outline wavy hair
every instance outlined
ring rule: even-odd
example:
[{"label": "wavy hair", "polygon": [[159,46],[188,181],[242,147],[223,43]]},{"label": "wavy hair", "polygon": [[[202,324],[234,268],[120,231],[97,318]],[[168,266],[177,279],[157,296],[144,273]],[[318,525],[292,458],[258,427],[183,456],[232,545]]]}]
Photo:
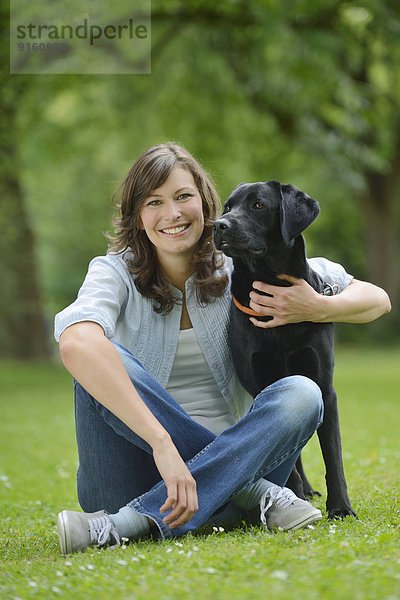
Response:
[{"label": "wavy hair", "polygon": [[198,301],[203,304],[224,293],[228,280],[226,273],[221,272],[223,261],[222,253],[216,250],[212,238],[212,226],[214,221],[220,214],[220,200],[212,182],[206,172],[190,153],[181,146],[171,142],[152,146],[140,155],[113,194],[113,201],[118,210],[118,214],[113,220],[115,234],[107,236],[110,241],[109,252],[126,253],[127,270],[135,276],[135,284],[141,295],[154,300],[154,310],[158,313],[167,314],[178,301],[174,296],[170,284],[164,275],[159,265],[154,247],[144,230],[140,228],[140,213],[146,198],[166,181],[174,167],[179,166],[191,173],[201,197],[204,217],[204,230],[193,255],[192,264],[195,276],[194,280]]}]

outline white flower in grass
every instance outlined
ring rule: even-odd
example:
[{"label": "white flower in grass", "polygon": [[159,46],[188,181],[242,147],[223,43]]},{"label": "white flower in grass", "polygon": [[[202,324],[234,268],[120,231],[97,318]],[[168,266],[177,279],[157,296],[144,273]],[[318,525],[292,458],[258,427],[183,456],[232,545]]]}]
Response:
[{"label": "white flower in grass", "polygon": [[56,575],[59,577],[61,577],[65,574],[64,573],[60,571],[56,571]]},{"label": "white flower in grass", "polygon": [[36,583],[38,582],[33,581],[29,581],[28,584],[30,587],[35,588],[36,588],[38,584]]},{"label": "white flower in grass", "polygon": [[60,587],[59,589],[57,586],[54,586],[51,588],[53,592],[59,594],[57,593],[61,593]]},{"label": "white flower in grass", "polygon": [[214,574],[218,572],[215,568],[211,567],[209,567],[205,569],[205,572],[210,574]]},{"label": "white flower in grass", "polygon": [[122,566],[126,566],[128,564],[126,560],[118,559],[117,558],[116,563]]},{"label": "white flower in grass", "polygon": [[216,533],[224,532],[225,530],[224,528],[220,526],[220,527],[213,526],[213,531]]},{"label": "white flower in grass", "polygon": [[193,549],[193,551],[197,552],[198,550],[199,552],[199,548],[196,546],[194,546]]},{"label": "white flower in grass", "polygon": [[131,559],[131,561],[135,562],[139,562],[139,558],[135,556],[134,555]]},{"label": "white flower in grass", "polygon": [[175,542],[175,545],[181,547],[183,546],[183,544],[179,542]]},{"label": "white flower in grass", "polygon": [[169,548],[166,549],[166,553],[169,553],[173,551],[173,549],[169,547]]},{"label": "white flower in grass", "polygon": [[64,566],[72,566],[73,563],[70,561],[66,560],[64,564],[66,565]]},{"label": "white flower in grass", "polygon": [[94,570],[95,568],[95,566],[91,564],[88,564],[86,567],[87,570]]}]

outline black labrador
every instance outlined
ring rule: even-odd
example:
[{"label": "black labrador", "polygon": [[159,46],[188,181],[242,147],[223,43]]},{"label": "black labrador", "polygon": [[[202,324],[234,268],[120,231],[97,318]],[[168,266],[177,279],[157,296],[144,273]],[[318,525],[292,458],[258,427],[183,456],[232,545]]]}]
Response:
[{"label": "black labrador", "polygon": [[[234,364],[243,385],[254,398],[262,389],[283,377],[293,375],[304,375],[315,381],[321,389],[324,403],[324,421],[318,430],[318,434],[326,469],[327,499],[328,518],[356,516],[349,499],[343,467],[337,398],[332,384],[334,364],[333,341],[333,324],[306,322],[265,329],[255,327],[249,320],[248,311],[249,295],[254,281],[260,281],[277,286],[289,286],[289,282],[277,278],[277,274],[285,274],[304,279],[319,293],[327,293],[327,288],[318,274],[310,268],[306,259],[305,243],[302,233],[319,214],[319,206],[316,201],[294,186],[272,181],[239,185],[227,199],[222,216],[214,224],[215,246],[233,259],[233,268],[231,290],[234,301],[231,308],[230,341]],[[287,484],[300,498],[316,494],[306,477],[299,457]]]}]

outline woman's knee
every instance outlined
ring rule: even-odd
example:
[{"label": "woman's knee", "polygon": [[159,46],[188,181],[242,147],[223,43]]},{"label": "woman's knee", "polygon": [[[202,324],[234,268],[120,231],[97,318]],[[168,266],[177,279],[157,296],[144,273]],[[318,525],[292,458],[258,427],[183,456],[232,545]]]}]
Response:
[{"label": "woman's knee", "polygon": [[298,376],[293,376],[295,380],[295,384],[298,391],[298,399],[300,404],[300,408],[310,414],[314,413],[317,417],[318,425],[322,424],[324,409],[323,400],[320,387],[312,380],[308,377],[297,375]]},{"label": "woman's knee", "polygon": [[295,375],[281,379],[281,384],[284,385],[286,393],[286,406],[289,410],[291,414],[295,414],[299,418],[316,417],[318,427],[323,419],[323,402],[321,390],[315,382],[309,378],[301,375]]}]

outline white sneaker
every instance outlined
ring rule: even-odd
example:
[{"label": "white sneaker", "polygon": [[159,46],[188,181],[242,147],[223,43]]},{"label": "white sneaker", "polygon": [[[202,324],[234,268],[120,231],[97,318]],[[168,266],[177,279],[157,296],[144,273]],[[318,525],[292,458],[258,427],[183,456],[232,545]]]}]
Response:
[{"label": "white sneaker", "polygon": [[278,528],[284,530],[295,530],[306,526],[322,519],[322,514],[320,510],[314,507],[308,502],[297,497],[290,489],[273,485],[263,495],[260,502],[260,513],[261,522],[271,530]]},{"label": "white sneaker", "polygon": [[58,528],[61,551],[64,555],[76,552],[81,552],[92,546],[109,546],[112,548],[120,545],[120,538],[118,533],[108,515],[105,511],[99,511],[92,513],[88,513],[64,510],[58,514]]}]

